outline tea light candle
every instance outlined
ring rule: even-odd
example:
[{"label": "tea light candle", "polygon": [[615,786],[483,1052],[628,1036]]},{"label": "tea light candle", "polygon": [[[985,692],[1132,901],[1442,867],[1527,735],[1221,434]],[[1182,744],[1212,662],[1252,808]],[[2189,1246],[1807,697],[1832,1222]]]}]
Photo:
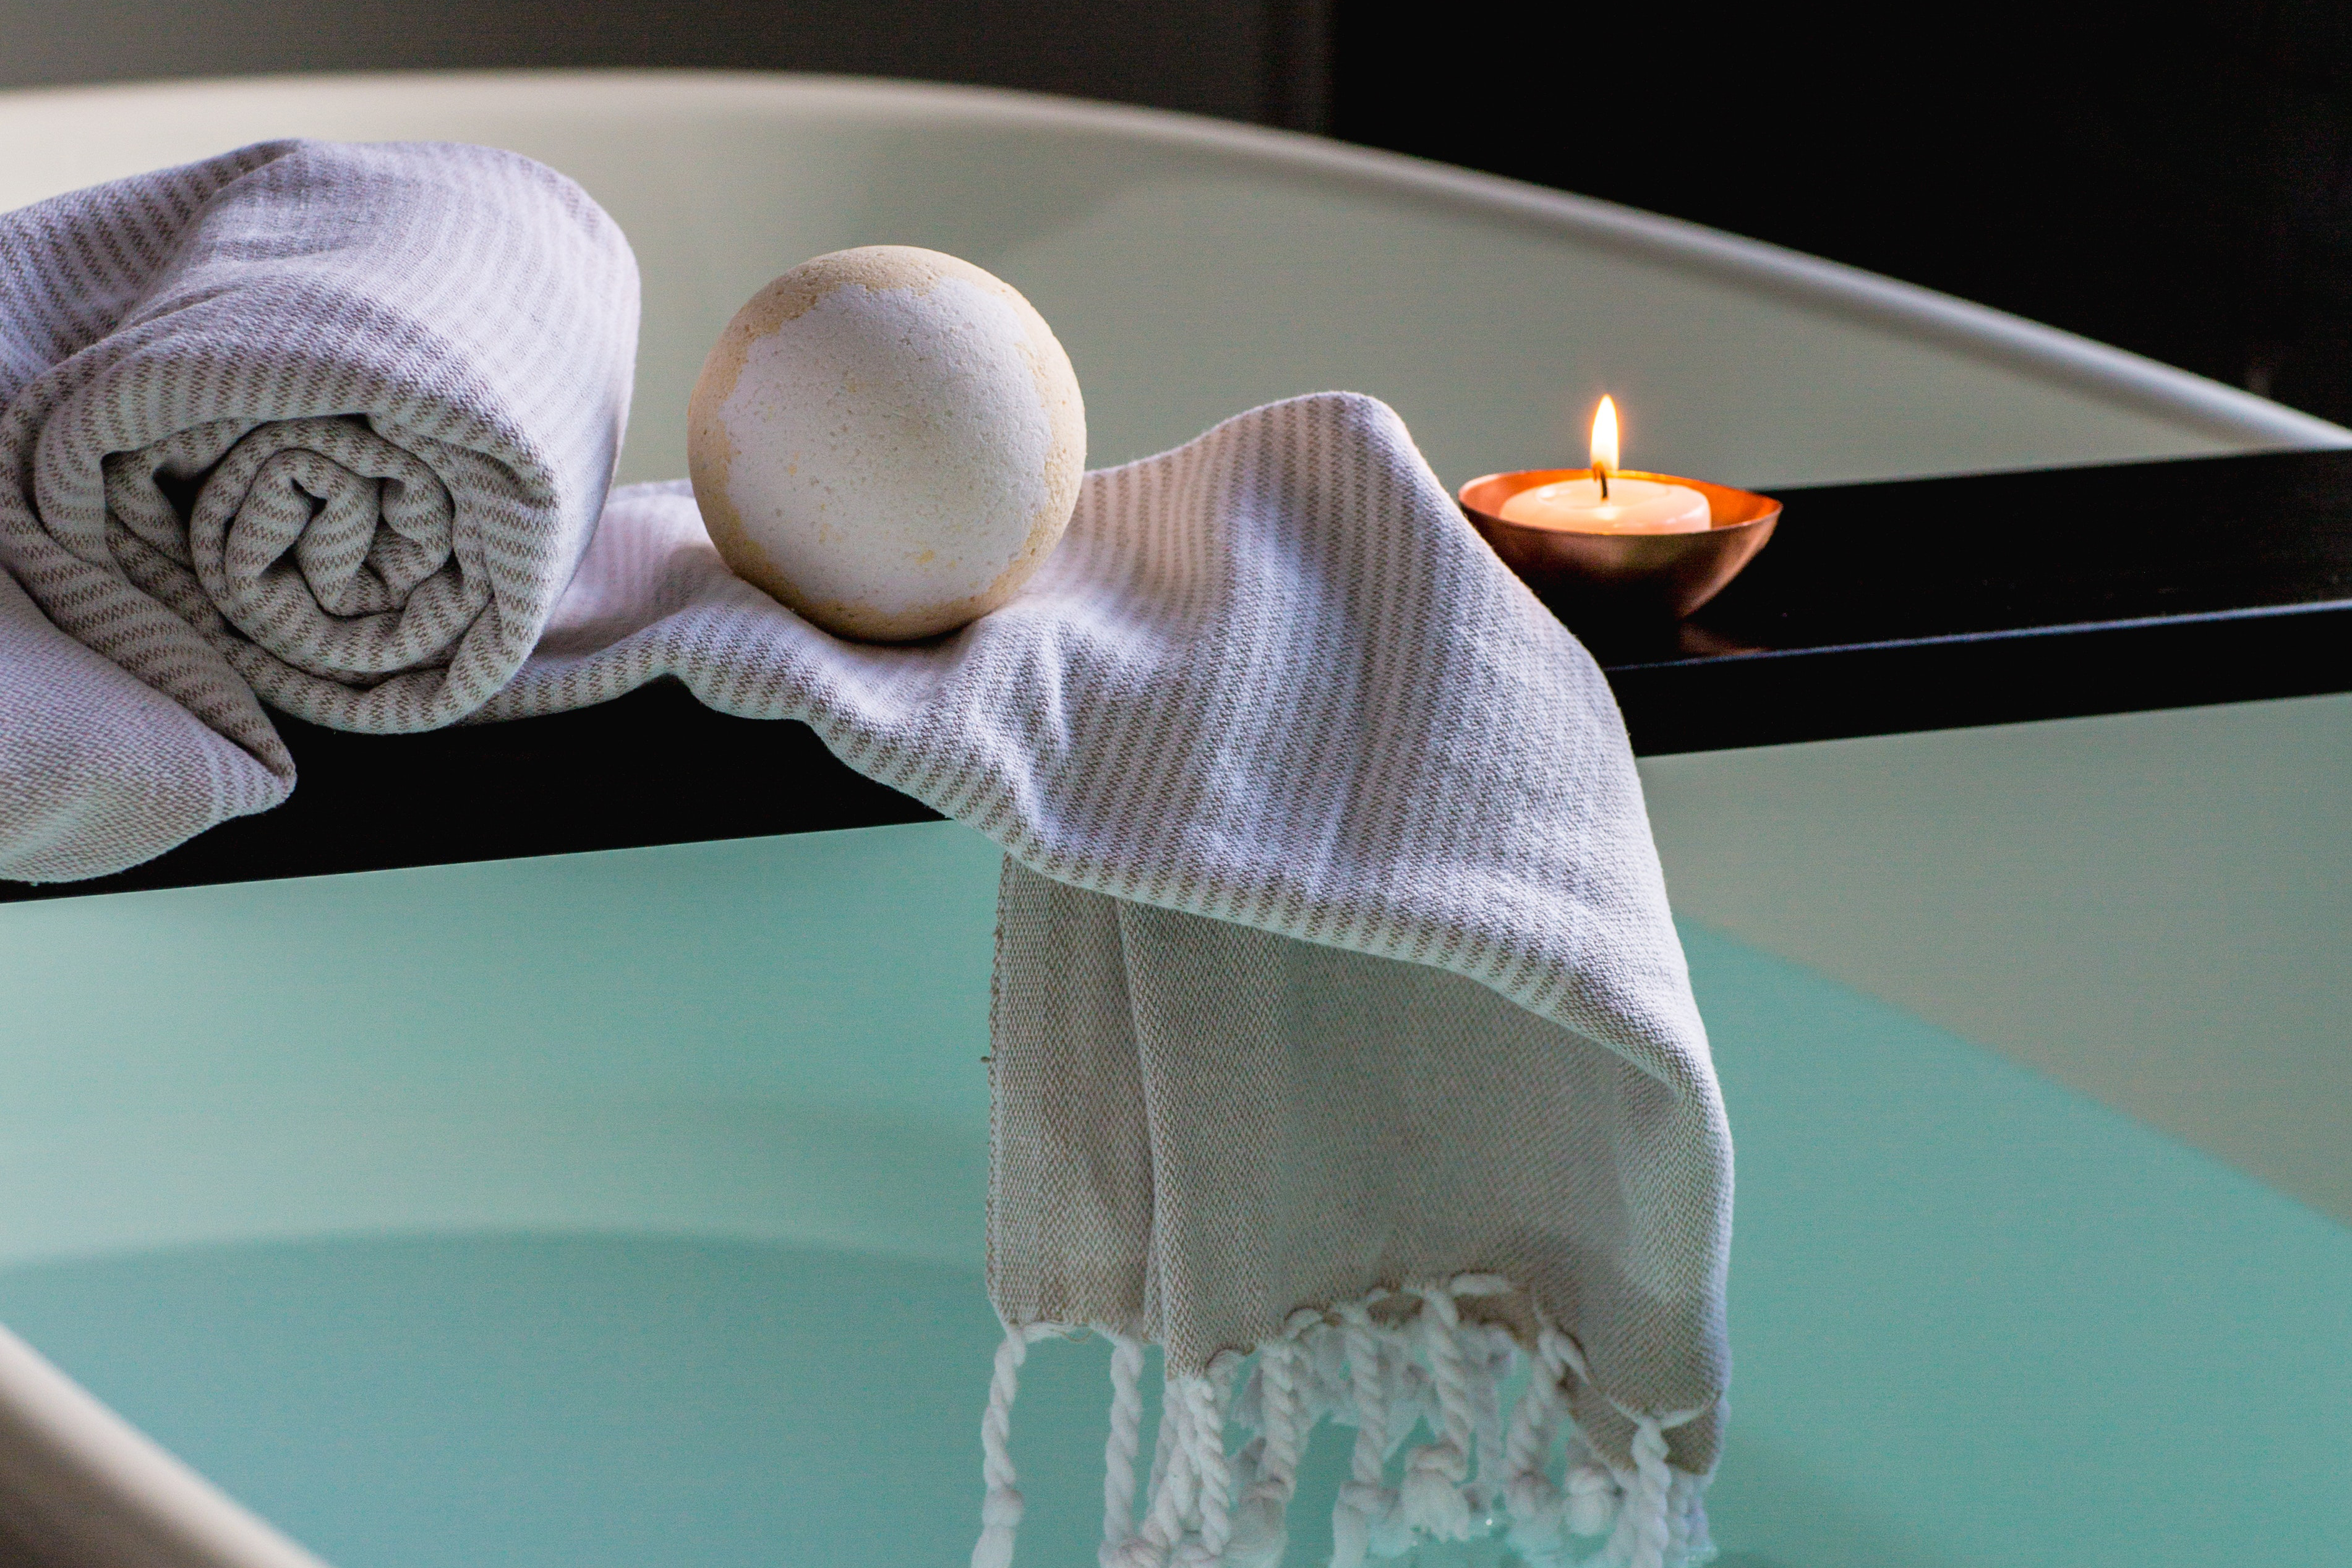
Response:
[{"label": "tea light candle", "polygon": [[1507,522],[1586,533],[1660,534],[1704,531],[1711,526],[1710,506],[1703,494],[1688,486],[1618,476],[1618,429],[1613,400],[1604,395],[1593,419],[1591,446],[1591,472],[1589,477],[1550,483],[1520,492],[1503,504],[1499,516]]}]

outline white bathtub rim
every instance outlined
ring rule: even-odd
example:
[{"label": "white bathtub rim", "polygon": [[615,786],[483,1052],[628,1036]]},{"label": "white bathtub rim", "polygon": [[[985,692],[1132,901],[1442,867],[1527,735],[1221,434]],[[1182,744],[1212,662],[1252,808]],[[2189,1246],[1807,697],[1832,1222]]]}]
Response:
[{"label": "white bathtub rim", "polygon": [[326,1568],[321,1561],[252,1513],[93,1396],[6,1329],[0,1327],[0,1508],[21,1532],[28,1527],[35,1542],[71,1562],[126,1568]]},{"label": "white bathtub rim", "polygon": [[131,103],[165,105],[200,124],[199,105],[223,96],[446,92],[467,98],[495,91],[509,109],[520,95],[554,104],[592,93],[601,105],[634,109],[674,103],[740,111],[817,110],[903,123],[952,121],[999,128],[1096,133],[1144,146],[1223,156],[1268,172],[1303,174],[1507,220],[1669,267],[1709,276],[1804,308],[1896,332],[2250,449],[2330,449],[2352,446],[2352,431],[2240,389],[2037,322],[1843,264],[1620,204],[1327,138],[1183,113],[1009,89],[809,73],[614,68],[278,74],[0,91],[0,126],[17,110],[45,115],[79,108],[102,119],[119,117]]}]

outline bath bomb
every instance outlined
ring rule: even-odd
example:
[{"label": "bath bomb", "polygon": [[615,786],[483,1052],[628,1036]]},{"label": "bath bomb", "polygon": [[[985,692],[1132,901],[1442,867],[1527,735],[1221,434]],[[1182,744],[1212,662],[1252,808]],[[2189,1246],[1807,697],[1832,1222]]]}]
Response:
[{"label": "bath bomb", "polygon": [[1085,464],[1082,394],[1067,357],[1041,315],[1013,288],[971,262],[928,249],[885,245],[835,252],[801,264],[761,290],[732,319],[709,356],[688,406],[691,485],[709,535],[732,570],[813,622],[841,635],[899,642],[949,632],[1005,603],[1047,557],[1070,520]]}]

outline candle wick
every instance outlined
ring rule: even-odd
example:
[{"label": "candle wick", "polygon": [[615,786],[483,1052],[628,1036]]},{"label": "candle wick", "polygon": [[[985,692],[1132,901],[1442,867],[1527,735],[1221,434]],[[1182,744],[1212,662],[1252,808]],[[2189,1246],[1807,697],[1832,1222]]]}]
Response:
[{"label": "candle wick", "polygon": [[1609,472],[1605,465],[1595,463],[1593,466],[1593,472],[1599,483],[1601,499],[1606,503],[1610,498]]}]

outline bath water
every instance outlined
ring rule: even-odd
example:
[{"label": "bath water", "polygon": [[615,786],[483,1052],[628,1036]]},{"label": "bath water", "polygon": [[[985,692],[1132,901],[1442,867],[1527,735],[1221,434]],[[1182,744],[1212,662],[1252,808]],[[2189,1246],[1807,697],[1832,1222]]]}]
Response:
[{"label": "bath water", "polygon": [[[670,1568],[881,1568],[961,1560],[977,1528],[978,1416],[999,1332],[974,1273],[940,1265],[752,1243],[622,1235],[482,1235],[215,1247],[11,1270],[0,1276],[0,1318],[70,1365],[117,1410],[340,1568],[667,1566]],[[1108,1355],[1098,1340],[1034,1346],[1025,1368],[1014,1430],[1028,1511],[1019,1551],[1027,1563],[1091,1563],[1098,1539]],[[1353,1432],[1325,1427],[1311,1448],[1290,1536],[1291,1562],[1328,1559],[1330,1504],[1346,1475]],[[1518,1561],[1497,1540],[1423,1549],[1412,1562],[1474,1568]],[[1146,1432],[1157,1422],[1156,1360],[1147,1378]]]},{"label": "bath water", "polygon": [[[961,828],[928,827],[0,909],[12,1016],[0,1032],[0,1318],[116,1408],[339,1568],[953,1568],[968,1559],[981,1493],[977,1429],[997,1332],[980,1281],[986,1110],[982,1069],[993,852]],[[1685,932],[1738,1146],[1731,1434],[1709,1503],[1726,1568],[2160,1568],[2341,1561],[2352,1526],[2352,1232],[2232,1170],[1961,1040],[1703,928]],[[1030,1354],[1013,1435],[1028,1503],[1019,1561],[1028,1568],[1087,1568],[1098,1540],[1108,1357],[1100,1344],[1046,1342]],[[1351,1432],[1326,1429],[1309,1450],[1288,1561],[1319,1563]],[[265,984],[237,969],[257,951],[280,956]],[[1448,1563],[1496,1563],[1491,1542]]]}]

